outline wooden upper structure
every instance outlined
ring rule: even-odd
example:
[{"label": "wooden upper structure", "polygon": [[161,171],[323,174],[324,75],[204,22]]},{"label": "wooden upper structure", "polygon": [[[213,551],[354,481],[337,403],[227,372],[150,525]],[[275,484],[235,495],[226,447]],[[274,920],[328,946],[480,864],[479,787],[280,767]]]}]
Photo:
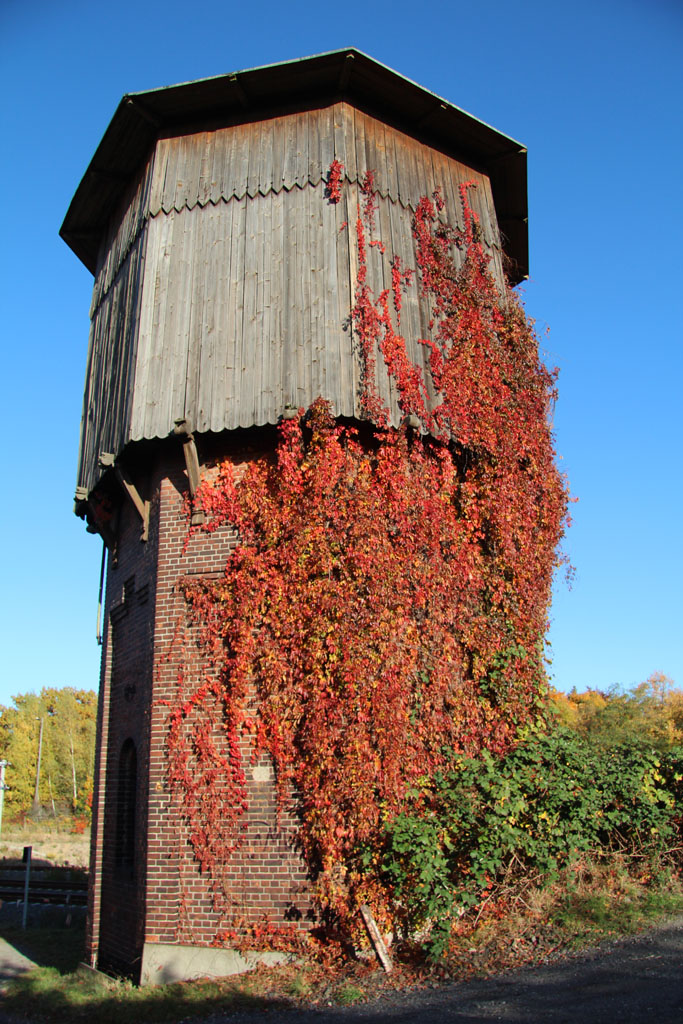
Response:
[{"label": "wooden upper structure", "polygon": [[[526,151],[515,142],[357,51],[348,50],[128,96],[122,100],[71,203],[60,234],[95,276],[77,492],[83,498],[96,486],[105,466],[135,442],[167,437],[179,419],[199,434],[276,423],[287,405],[308,406],[319,395],[331,401],[336,416],[359,417],[360,366],[349,321],[357,267],[354,230],[361,182],[367,170],[373,171],[378,200],[376,236],[409,267],[415,265],[411,220],[420,197],[441,188],[450,221],[461,217],[457,186],[468,180],[478,183],[470,195],[496,275],[503,280],[503,259],[513,284],[527,273]],[[423,366],[430,308],[414,282],[405,297],[401,326],[412,359]],[[368,280],[376,294],[389,285],[387,260],[371,248]],[[334,203],[325,194],[326,178],[334,159],[344,164],[341,201]],[[378,369],[378,386],[397,424],[401,415],[388,378]]]}]

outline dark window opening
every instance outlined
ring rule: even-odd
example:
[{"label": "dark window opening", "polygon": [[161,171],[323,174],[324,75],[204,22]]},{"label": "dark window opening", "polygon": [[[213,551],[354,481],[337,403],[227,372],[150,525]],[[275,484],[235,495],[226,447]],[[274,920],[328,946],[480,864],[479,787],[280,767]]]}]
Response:
[{"label": "dark window opening", "polygon": [[116,861],[117,872],[122,878],[133,879],[135,867],[137,770],[137,757],[134,741],[129,738],[123,744],[119,760],[117,806]]}]

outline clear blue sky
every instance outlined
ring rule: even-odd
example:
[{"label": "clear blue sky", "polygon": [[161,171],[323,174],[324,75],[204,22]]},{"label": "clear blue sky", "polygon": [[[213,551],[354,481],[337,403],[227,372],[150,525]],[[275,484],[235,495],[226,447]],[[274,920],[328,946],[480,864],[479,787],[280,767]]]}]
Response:
[{"label": "clear blue sky", "polygon": [[100,546],[72,512],[92,278],[57,235],[64,212],[122,94],[353,45],[528,146],[531,278],[525,289],[527,309],[538,322],[548,363],[560,367],[560,398],[555,417],[557,447],[578,502],[566,548],[577,571],[572,591],[559,583],[552,611],[552,675],[560,689],[633,685],[659,669],[683,686],[681,382],[682,376],[683,210],[682,202],[683,8],[679,0],[597,0],[464,3],[274,4],[121,0],[115,5],[82,0],[2,0],[0,15],[2,249],[2,465],[0,702],[45,685],[97,688],[99,655],[94,639]]}]

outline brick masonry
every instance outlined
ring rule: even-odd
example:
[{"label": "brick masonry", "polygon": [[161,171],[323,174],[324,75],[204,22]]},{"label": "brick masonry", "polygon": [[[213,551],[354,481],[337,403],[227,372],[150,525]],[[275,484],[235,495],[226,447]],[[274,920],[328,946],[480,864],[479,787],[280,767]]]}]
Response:
[{"label": "brick masonry", "polygon": [[[178,699],[179,669],[190,682],[200,680],[210,669],[188,620],[186,603],[178,584],[182,577],[220,574],[236,537],[228,528],[209,534],[195,534],[188,544],[187,481],[181,447],[163,444],[154,454],[146,491],[151,498],[149,540],[140,541],[140,520],[131,503],[125,500],[119,510],[117,561],[108,567],[101,677],[91,856],[91,883],[86,956],[90,965],[138,978],[144,943],[207,947],[220,943],[224,932],[267,920],[277,926],[310,927],[311,915],[305,868],[295,848],[297,824],[295,807],[277,808],[273,771],[265,757],[252,765],[245,740],[244,755],[249,806],[242,819],[243,839],[223,871],[228,900],[217,907],[209,876],[201,873],[188,838],[188,828],[167,783],[168,710]],[[244,465],[253,453],[232,452],[233,462]],[[136,762],[131,770],[131,740]]]}]

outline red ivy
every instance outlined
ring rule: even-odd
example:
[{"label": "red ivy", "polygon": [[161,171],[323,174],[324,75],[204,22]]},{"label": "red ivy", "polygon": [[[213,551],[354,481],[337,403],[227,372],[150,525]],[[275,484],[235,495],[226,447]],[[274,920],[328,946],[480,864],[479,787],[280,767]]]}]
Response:
[{"label": "red ivy", "polygon": [[[391,288],[375,296],[368,282],[367,254],[376,203],[372,175],[365,176],[356,226],[358,276],[351,320],[361,353],[364,415],[376,426],[370,439],[336,423],[326,403],[318,399],[304,417],[282,422],[275,458],[251,463],[239,482],[226,462],[213,482],[203,482],[198,497],[209,518],[206,529],[236,525],[241,539],[220,580],[185,581],[184,590],[218,674],[198,688],[184,688],[169,721],[170,780],[186,812],[196,856],[217,879],[237,840],[246,799],[239,742],[271,755],[281,800],[296,792],[301,817],[300,846],[315,878],[317,900],[347,920],[360,901],[369,901],[384,918],[391,915],[391,897],[360,850],[371,849],[384,824],[404,808],[409,791],[443,766],[447,750],[473,754],[483,748],[502,753],[514,743],[518,730],[536,714],[545,692],[542,652],[551,582],[567,508],[567,489],[555,466],[548,411],[555,397],[555,377],[540,362],[535,335],[515,297],[496,288],[463,185],[464,231],[443,224],[441,195],[422,200],[413,219],[419,284],[434,309],[434,329],[424,341],[437,405],[430,405],[423,375],[410,359],[399,331],[402,294],[413,274],[391,258]],[[403,411],[420,417],[426,433],[391,429],[375,381],[378,358],[382,358],[398,390]],[[334,199],[341,165],[334,161],[328,179],[329,198]]]},{"label": "red ivy", "polygon": [[328,174],[327,183],[326,194],[330,202],[334,204],[338,203],[341,197],[341,184],[342,180],[343,164],[335,159],[330,166]]}]

